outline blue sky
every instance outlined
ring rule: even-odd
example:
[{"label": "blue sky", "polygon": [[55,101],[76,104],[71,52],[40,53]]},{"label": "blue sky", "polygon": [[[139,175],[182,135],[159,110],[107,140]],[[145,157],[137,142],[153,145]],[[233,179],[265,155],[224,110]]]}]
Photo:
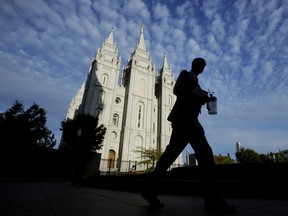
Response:
[{"label": "blue sky", "polygon": [[192,59],[200,56],[206,59],[207,65],[203,74],[199,76],[199,81],[203,88],[213,90],[218,100],[218,115],[209,116],[203,106],[200,120],[205,129],[207,138],[216,154],[226,155],[228,152],[233,156],[235,152],[235,144],[238,140],[245,148],[251,148],[260,153],[276,152],[288,148],[288,0],[234,0],[196,0],[192,1],[176,0],[158,1],[154,0],[95,0],[63,0],[59,1],[49,0],[1,0],[0,18],[0,112],[4,112],[17,100],[21,101],[27,109],[34,101],[47,110],[48,128],[52,130],[59,142],[61,136],[60,123],[66,116],[68,104],[86,78],[90,61],[94,58],[96,51],[104,41],[113,27],[115,40],[122,60],[122,69],[136,46],[141,24],[144,24],[146,45],[152,57],[152,62],[159,69],[162,65],[164,52],[166,52],[169,65],[177,78],[182,69],[190,69]]}]

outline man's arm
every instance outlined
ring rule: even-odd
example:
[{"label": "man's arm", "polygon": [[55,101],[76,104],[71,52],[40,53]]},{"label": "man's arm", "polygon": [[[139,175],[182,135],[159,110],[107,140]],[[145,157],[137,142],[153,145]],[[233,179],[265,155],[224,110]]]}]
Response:
[{"label": "man's arm", "polygon": [[196,100],[200,100],[203,105],[208,99],[208,92],[202,90],[197,81],[197,79],[193,74],[189,74],[189,72],[185,70],[182,70],[176,82],[174,87],[173,92],[176,96],[184,96],[196,99]]},{"label": "man's arm", "polygon": [[187,94],[189,94],[188,92],[190,91],[190,95],[192,92],[192,86],[189,87],[189,83],[192,83],[188,80],[190,79],[188,72],[189,71],[183,70],[180,74],[176,81],[173,91],[173,93],[177,96],[181,96]]}]

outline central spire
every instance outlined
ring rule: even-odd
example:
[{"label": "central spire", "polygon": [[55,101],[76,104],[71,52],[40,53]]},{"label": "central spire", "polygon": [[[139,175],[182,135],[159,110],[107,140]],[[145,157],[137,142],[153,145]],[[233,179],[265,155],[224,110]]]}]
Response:
[{"label": "central spire", "polygon": [[146,47],[144,37],[144,26],[142,23],[140,30],[140,35],[138,43],[137,49],[140,49],[146,51]]},{"label": "central spire", "polygon": [[107,39],[106,38],[106,42],[112,45],[114,44],[113,30],[114,30],[112,26],[111,31]]}]

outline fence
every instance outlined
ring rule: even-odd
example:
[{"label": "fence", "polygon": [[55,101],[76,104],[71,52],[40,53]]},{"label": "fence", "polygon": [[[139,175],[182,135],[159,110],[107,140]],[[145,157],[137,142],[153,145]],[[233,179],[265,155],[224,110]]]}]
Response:
[{"label": "fence", "polygon": [[[156,165],[156,161],[153,165],[152,161],[151,163],[144,163],[139,161],[135,161],[129,160],[130,161],[121,160],[123,161],[118,160],[108,159],[101,159],[100,166],[100,174],[103,175],[124,175],[128,174],[129,175],[134,174],[138,174],[148,172],[153,169]],[[173,168],[180,167],[184,166],[181,164],[172,164],[169,168],[170,171]],[[120,171],[119,169],[120,166]]]}]

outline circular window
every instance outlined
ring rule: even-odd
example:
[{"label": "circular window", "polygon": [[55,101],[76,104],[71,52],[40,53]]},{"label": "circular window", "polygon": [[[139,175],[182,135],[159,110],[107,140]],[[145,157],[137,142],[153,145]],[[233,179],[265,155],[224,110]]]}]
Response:
[{"label": "circular window", "polygon": [[115,100],[116,104],[118,104],[122,101],[121,100],[118,96]]},{"label": "circular window", "polygon": [[114,139],[118,138],[117,137],[117,134],[114,130],[111,134],[111,138]]}]

